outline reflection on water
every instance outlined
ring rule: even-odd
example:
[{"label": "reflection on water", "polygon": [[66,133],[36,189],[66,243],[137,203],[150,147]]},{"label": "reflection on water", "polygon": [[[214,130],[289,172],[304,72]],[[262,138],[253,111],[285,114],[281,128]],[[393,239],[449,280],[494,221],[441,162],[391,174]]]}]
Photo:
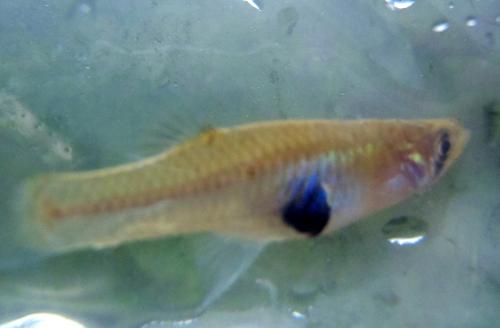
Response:
[{"label": "reflection on water", "polygon": [[477,25],[478,24],[478,20],[473,16],[469,16],[467,17],[466,18],[466,25],[469,27],[473,27]]},{"label": "reflection on water", "polygon": [[415,0],[385,0],[386,5],[389,9],[394,10],[406,9],[412,6],[415,2]]},{"label": "reflection on water", "polygon": [[[0,323],[38,312],[57,313],[91,326],[122,327],[221,327],[221,322],[266,327],[397,326],[490,326],[500,320],[500,275],[498,257],[499,206],[500,164],[498,111],[500,78],[500,5],[497,0],[421,1],[264,1],[214,0],[209,2],[116,0],[100,1],[17,0],[0,2],[0,205],[0,308]],[[183,131],[197,130],[190,121],[214,126],[282,118],[411,118],[454,117],[471,130],[471,140],[463,157],[445,178],[425,194],[338,233],[312,240],[275,243],[262,252],[245,244],[219,242],[208,236],[191,236],[127,245],[115,249],[68,254],[33,262],[25,240],[16,239],[16,191],[23,180],[38,173],[56,170],[91,169],[126,162],[145,153],[141,143],[163,121]],[[415,225],[395,224],[392,218],[417,218]],[[417,247],[398,247],[410,241]]]},{"label": "reflection on water", "polygon": [[0,328],[84,328],[84,326],[77,322],[64,317],[59,315],[47,313],[34,313],[26,316],[3,324],[0,324]]},{"label": "reflection on water", "polygon": [[450,26],[448,22],[444,20],[443,20],[436,22],[432,27],[432,31],[437,32],[435,33],[440,33],[446,31],[449,27]]},{"label": "reflection on water", "polygon": [[420,242],[425,238],[427,234],[428,226],[426,222],[422,220],[415,217],[409,217],[403,216],[396,218],[392,219],[385,224],[382,228],[382,232],[388,241],[392,244],[396,244],[402,246],[406,246],[415,245]]}]

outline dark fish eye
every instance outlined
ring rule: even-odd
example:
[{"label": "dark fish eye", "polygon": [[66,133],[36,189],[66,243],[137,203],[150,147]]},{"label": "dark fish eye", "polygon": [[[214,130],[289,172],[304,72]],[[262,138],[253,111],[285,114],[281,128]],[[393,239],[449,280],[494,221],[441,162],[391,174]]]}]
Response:
[{"label": "dark fish eye", "polygon": [[449,136],[446,132],[441,138],[441,154],[446,157],[451,147],[451,144],[449,140]]},{"label": "dark fish eye", "polygon": [[435,170],[435,175],[439,175],[442,170],[447,159],[452,146],[450,140],[449,134],[448,131],[442,131],[439,138],[439,142],[438,153],[435,158],[434,166]]},{"label": "dark fish eye", "polygon": [[326,226],[330,218],[331,209],[328,203],[326,190],[322,184],[317,173],[314,173],[310,175],[291,182],[292,189],[288,200],[282,209],[281,213],[283,221],[288,225],[292,227],[299,232],[315,236],[321,233]]}]

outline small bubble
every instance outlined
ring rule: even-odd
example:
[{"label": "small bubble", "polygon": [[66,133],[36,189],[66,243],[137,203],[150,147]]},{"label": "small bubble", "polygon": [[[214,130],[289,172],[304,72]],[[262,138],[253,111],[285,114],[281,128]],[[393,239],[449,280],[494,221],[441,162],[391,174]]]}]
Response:
[{"label": "small bubble", "polygon": [[495,22],[496,24],[500,24],[500,15],[496,17],[495,18]]},{"label": "small bubble", "polygon": [[83,3],[78,6],[78,12],[79,10],[80,14],[85,15],[89,14],[92,10],[92,7],[89,5],[85,3]]},{"label": "small bubble", "polygon": [[386,7],[392,10],[399,10],[406,9],[412,6],[415,2],[415,0],[385,0],[385,3]]},{"label": "small bubble", "polygon": [[417,244],[421,241],[426,237],[428,228],[428,224],[423,220],[418,218],[412,217],[402,216],[390,220],[383,226],[382,231],[383,234],[389,242],[389,243],[394,244],[401,246],[412,246]]},{"label": "small bubble", "polygon": [[306,319],[306,315],[298,311],[295,310],[291,312],[292,317],[297,320],[304,320]]},{"label": "small bubble", "polygon": [[450,10],[454,9],[455,8],[455,4],[453,2],[449,2],[448,7]]},{"label": "small bubble", "polygon": [[446,21],[439,21],[433,25],[432,30],[433,32],[440,33],[446,31],[449,27],[449,23]]},{"label": "small bubble", "polygon": [[478,23],[477,19],[473,16],[468,16],[466,19],[466,26],[471,27],[473,27],[477,25]]}]

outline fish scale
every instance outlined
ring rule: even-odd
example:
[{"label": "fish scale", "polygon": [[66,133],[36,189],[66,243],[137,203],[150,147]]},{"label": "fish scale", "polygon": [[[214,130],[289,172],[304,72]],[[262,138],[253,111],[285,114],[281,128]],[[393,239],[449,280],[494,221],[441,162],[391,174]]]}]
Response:
[{"label": "fish scale", "polygon": [[[423,189],[435,181],[443,172],[436,172],[436,160],[444,172],[459,155],[468,137],[466,130],[453,120],[437,119],[433,120],[296,120],[261,122],[220,129],[210,129],[155,156],[129,164],[86,172],[52,173],[29,180],[23,192],[24,226],[47,247],[63,250],[86,247],[104,247],[139,239],[157,238],[162,236],[206,231],[260,240],[274,240],[321,233],[338,229],[377,210],[390,206]],[[291,184],[304,185],[313,183],[307,192],[291,194]],[[314,222],[313,210],[319,209],[325,224],[324,228]],[[452,147],[439,145],[444,132]],[[301,229],[286,220],[284,212],[291,216]],[[316,233],[306,231],[309,225],[314,226]]]}]

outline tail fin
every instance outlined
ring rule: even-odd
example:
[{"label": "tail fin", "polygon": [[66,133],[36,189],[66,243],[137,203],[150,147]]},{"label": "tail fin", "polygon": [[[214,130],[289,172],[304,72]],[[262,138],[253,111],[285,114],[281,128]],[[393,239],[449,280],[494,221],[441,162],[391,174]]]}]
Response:
[{"label": "tail fin", "polygon": [[90,179],[80,173],[54,173],[32,178],[25,183],[21,189],[18,205],[20,219],[20,229],[25,239],[29,240],[34,248],[60,253],[83,248],[92,248],[96,249],[113,246],[133,240],[156,238],[166,234],[171,230],[175,232],[175,223],[170,224],[163,219],[167,210],[173,203],[168,200],[162,200],[146,206],[137,206],[120,208],[107,196],[119,193],[123,186],[114,184],[109,180],[107,175],[96,174]]},{"label": "tail fin", "polygon": [[20,188],[17,191],[15,206],[17,223],[18,239],[23,240],[24,244],[29,248],[47,252],[51,251],[49,245],[47,238],[48,232],[48,227],[44,223],[43,217],[39,210],[39,194],[44,183],[45,177],[36,177],[28,180],[21,184]]},{"label": "tail fin", "polygon": [[63,253],[71,250],[83,248],[98,248],[105,244],[104,235],[109,231],[113,218],[103,220],[97,215],[90,215],[73,217],[63,212],[63,202],[75,195],[75,186],[67,185],[64,180],[64,174],[55,173],[35,177],[28,180],[21,186],[18,197],[17,206],[19,221],[19,235],[29,247],[43,252],[56,253]]}]

